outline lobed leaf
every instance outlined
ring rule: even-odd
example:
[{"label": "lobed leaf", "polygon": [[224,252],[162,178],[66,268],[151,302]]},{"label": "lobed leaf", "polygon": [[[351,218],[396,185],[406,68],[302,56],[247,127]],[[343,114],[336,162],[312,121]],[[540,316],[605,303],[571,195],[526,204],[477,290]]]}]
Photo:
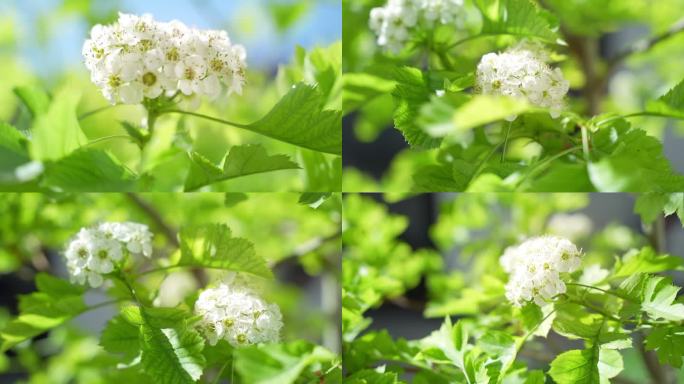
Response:
[{"label": "lobed leaf", "polygon": [[245,145],[232,147],[223,162],[223,166],[217,166],[200,154],[196,152],[189,153],[192,164],[191,168],[185,183],[185,191],[193,191],[210,184],[245,176],[281,170],[294,169],[299,169],[299,166],[285,155],[275,155],[269,156],[261,145]]},{"label": "lobed leaf", "polygon": [[198,227],[184,228],[180,231],[181,256],[177,266],[190,266],[231,270],[237,272],[244,272],[263,277],[270,278],[272,274],[264,259],[256,254],[253,244],[246,239],[233,237],[229,228],[224,224],[215,224]]},{"label": "lobed leaf", "polygon": [[338,155],[342,153],[341,110],[324,110],[325,96],[314,86],[299,83],[292,88],[273,108],[267,115],[255,123],[244,126],[244,128],[278,140],[302,147],[317,151]]}]

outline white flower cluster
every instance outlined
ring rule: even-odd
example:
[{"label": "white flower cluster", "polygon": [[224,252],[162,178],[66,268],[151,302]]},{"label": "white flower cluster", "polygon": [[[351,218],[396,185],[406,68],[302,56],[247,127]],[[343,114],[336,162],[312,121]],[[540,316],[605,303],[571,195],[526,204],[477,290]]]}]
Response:
[{"label": "white flower cluster", "polygon": [[234,346],[273,342],[279,341],[280,331],[283,325],[281,312],[277,304],[267,303],[252,289],[244,285],[221,283],[218,287],[205,290],[200,295],[195,304],[195,312],[202,317],[200,322],[202,330],[211,345],[215,345],[220,339],[224,339]]},{"label": "white flower cluster", "polygon": [[[477,68],[476,79],[476,87],[481,94],[523,98],[533,105],[549,109],[550,115],[554,118],[558,118],[564,107],[564,98],[569,89],[569,85],[559,68],[552,69],[547,62],[549,56],[540,49],[532,49],[528,46],[522,45],[501,53],[489,53],[483,56]],[[514,116],[509,120],[515,120]]]},{"label": "white flower cluster", "polygon": [[582,253],[569,239],[553,236],[543,236],[529,239],[518,245],[507,248],[500,259],[500,263],[505,271],[509,274],[509,280],[505,287],[507,299],[517,306],[521,306],[527,302],[533,301],[540,306],[546,305],[553,297],[566,291],[566,287],[561,277],[560,273],[576,271],[580,266]]},{"label": "white flower cluster", "polygon": [[427,28],[432,28],[437,24],[458,24],[463,16],[463,0],[388,0],[385,6],[373,8],[370,13],[370,27],[377,36],[377,44],[396,53],[400,51],[411,36],[412,30],[421,24]]},{"label": "white flower cluster", "polygon": [[221,92],[223,82],[230,91],[240,92],[245,81],[246,51],[242,45],[233,45],[225,31],[192,29],[177,20],[166,23],[155,21],[151,15],[138,16],[120,13],[118,21],[112,25],[95,25],[91,31],[91,38],[85,41],[82,52],[93,82],[101,89],[103,94],[111,103],[138,104],[145,98],[154,99],[163,94],[171,96],[179,92],[186,96],[195,98],[205,95],[215,99]]},{"label": "white flower cluster", "polygon": [[104,223],[95,228],[82,228],[74,239],[68,244],[65,254],[67,265],[72,281],[81,284],[87,283],[94,287],[99,287],[103,282],[103,275],[112,272],[118,263],[124,259],[124,253],[127,252],[132,255],[142,255],[150,258],[152,254],[152,241],[153,235],[146,225],[136,223],[126,222],[124,223]]}]

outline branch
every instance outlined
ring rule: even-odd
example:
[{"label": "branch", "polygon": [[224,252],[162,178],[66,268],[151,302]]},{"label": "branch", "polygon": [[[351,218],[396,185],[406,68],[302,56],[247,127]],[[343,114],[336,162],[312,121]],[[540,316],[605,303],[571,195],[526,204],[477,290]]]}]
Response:
[{"label": "branch", "polygon": [[648,38],[637,41],[625,50],[617,55],[609,61],[610,67],[614,67],[632,55],[642,53],[648,51],[656,45],[683,31],[684,31],[684,17],[672,25],[669,29],[662,33]]},{"label": "branch", "polygon": [[177,248],[180,247],[177,237],[177,231],[168,224],[165,221],[161,215],[156,209],[156,208],[146,201],[141,198],[136,194],[132,193],[127,193],[126,195],[129,200],[146,214],[162,232],[172,245]]}]

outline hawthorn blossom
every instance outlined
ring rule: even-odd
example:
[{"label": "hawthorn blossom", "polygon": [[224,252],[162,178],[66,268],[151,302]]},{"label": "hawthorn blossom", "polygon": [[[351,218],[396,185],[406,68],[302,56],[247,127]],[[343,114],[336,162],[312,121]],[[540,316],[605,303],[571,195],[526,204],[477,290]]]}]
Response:
[{"label": "hawthorn blossom", "polygon": [[438,24],[444,25],[451,24],[458,24],[464,16],[463,7],[463,0],[388,0],[385,6],[373,8],[370,13],[369,25],[377,36],[377,44],[395,53],[399,52],[410,38],[415,29],[421,26],[428,28],[433,28]]},{"label": "hawthorn blossom", "polygon": [[113,104],[139,104],[145,99],[155,99],[163,95],[172,96],[180,92],[187,97],[204,96],[214,98],[220,95],[223,85],[230,92],[240,93],[245,80],[246,52],[243,46],[232,44],[225,31],[191,29],[179,21],[158,22],[150,15],[140,16],[120,13],[118,21],[110,26],[97,25],[92,28],[90,38],[85,41],[82,51],[86,67],[90,70],[92,80],[101,90],[103,95]]},{"label": "hawthorn blossom", "polygon": [[[489,53],[483,56],[477,67],[476,80],[476,87],[479,92],[486,95],[506,96],[525,99],[532,105],[549,109],[550,115],[554,118],[558,118],[564,107],[564,98],[569,89],[569,84],[559,68],[551,68],[548,63],[548,54],[539,47],[528,43],[513,48],[501,53]],[[513,116],[508,120],[514,120],[517,116]]]},{"label": "hawthorn blossom", "polygon": [[80,284],[88,284],[93,287],[99,287],[104,281],[103,275],[108,274],[119,268],[127,251],[131,255],[143,255],[150,258],[152,251],[152,234],[146,225],[128,222],[126,223],[103,223],[93,228],[82,228],[67,246],[65,253],[67,265],[72,282]]},{"label": "hawthorn blossom", "polygon": [[281,312],[277,304],[265,302],[252,288],[242,284],[234,282],[228,284],[224,282],[214,288],[207,289],[201,293],[195,304],[195,313],[201,316],[200,327],[210,344],[215,345],[219,340],[224,339],[234,346],[274,342],[279,341],[280,331],[283,325]]},{"label": "hawthorn blossom", "polygon": [[500,259],[500,264],[509,275],[509,280],[505,287],[507,299],[516,306],[521,306],[528,302],[533,301],[540,306],[546,306],[555,296],[566,292],[566,287],[561,274],[577,271],[581,264],[582,252],[570,240],[555,236],[542,236],[529,239],[518,245],[509,247],[504,252]]}]

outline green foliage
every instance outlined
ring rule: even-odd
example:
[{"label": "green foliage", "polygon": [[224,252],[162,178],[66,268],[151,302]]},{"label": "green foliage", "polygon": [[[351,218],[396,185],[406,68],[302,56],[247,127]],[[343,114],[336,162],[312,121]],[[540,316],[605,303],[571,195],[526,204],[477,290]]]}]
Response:
[{"label": "green foliage", "polygon": [[193,191],[210,184],[222,181],[254,174],[269,172],[288,169],[299,169],[298,165],[292,161],[285,155],[277,155],[269,156],[264,148],[259,145],[233,146],[224,160],[222,165],[217,166],[197,152],[189,153],[193,164],[186,180],[185,187],[185,191]]},{"label": "green foliage", "polygon": [[32,127],[32,139],[30,143],[30,153],[32,158],[38,160],[58,160],[87,143],[87,139],[82,130],[76,116],[76,110],[80,97],[78,93],[64,89],[56,95],[45,113],[38,114]]},{"label": "green foliage", "polygon": [[253,244],[246,239],[233,237],[230,229],[224,224],[215,224],[199,227],[183,228],[179,235],[181,252],[181,256],[175,266],[191,266],[230,270],[236,272],[243,272],[263,277],[273,277],[264,259],[256,254]]},{"label": "green foliage", "polygon": [[295,85],[273,108],[269,113],[260,120],[244,127],[250,130],[275,139],[306,148],[326,153],[342,155],[341,145],[342,141],[341,126],[341,111],[324,109],[325,99],[321,91],[313,86],[299,83]]},{"label": "green foliage", "polygon": [[5,351],[24,341],[32,338],[48,330],[58,326],[85,311],[87,307],[83,301],[83,295],[85,290],[69,283],[46,274],[38,274],[36,278],[37,292],[20,297],[20,315],[8,323],[0,332],[2,343],[0,350]]},{"label": "green foliage", "polygon": [[[372,8],[383,5],[384,1],[343,2],[344,22],[344,112],[357,140],[381,147],[379,140],[386,129],[398,129],[408,144],[405,150],[396,153],[377,181],[364,171],[377,173],[376,169],[352,162],[345,177],[356,191],[467,192],[641,192],[672,193],[684,190],[684,180],[664,153],[661,139],[667,123],[662,117],[682,119],[684,85],[681,81],[681,73],[661,63],[682,44],[679,20],[663,11],[655,11],[649,2],[642,0],[626,2],[607,0],[595,1],[474,0],[465,2],[460,10],[463,20],[445,24],[420,21],[405,32],[408,36],[397,53],[377,44],[378,37],[371,27],[365,28]],[[548,52],[548,65],[562,72],[571,87],[560,117],[551,118],[547,110],[531,104],[526,98],[492,97],[481,93],[476,81],[478,65],[484,55],[520,48]],[[653,34],[638,41],[624,43],[607,54],[599,49],[608,33],[618,33],[636,24],[649,28]],[[665,86],[679,83],[663,96],[654,93]],[[641,76],[647,69],[660,68],[657,75]],[[397,173],[412,176],[395,183]],[[680,0],[667,1],[670,6],[681,6]],[[626,77],[634,81],[626,86]]]},{"label": "green foliage", "polygon": [[[661,363],[680,367],[684,352],[679,346],[683,332],[681,326],[683,305],[677,296],[679,290],[665,274],[678,276],[682,263],[681,257],[657,252],[629,229],[614,224],[584,232],[571,233],[569,221],[564,225],[554,224],[561,214],[588,207],[588,196],[583,194],[481,194],[438,195],[442,201],[436,223],[429,232],[443,260],[423,269],[415,269],[392,247],[394,238],[407,228],[407,218],[389,214],[383,204],[353,195],[346,195],[343,272],[343,320],[345,379],[352,382],[489,383],[605,383],[642,376],[635,349],[655,350]],[[520,239],[552,233],[571,238],[585,253],[580,271],[561,275],[566,288],[542,308],[533,302],[515,308],[506,296],[508,276],[501,269],[499,260],[507,247],[519,243]],[[367,309],[380,306],[393,308],[394,318],[415,317],[446,317],[441,326],[424,336],[406,340],[401,337],[401,327],[368,329],[375,315]],[[421,300],[423,286],[413,285],[417,281],[425,281],[427,303]],[[418,273],[396,274],[395,266]]]},{"label": "green foliage", "polygon": [[558,23],[550,13],[538,7],[535,3],[530,0],[500,0],[496,1],[484,0],[477,0],[475,2],[482,13],[483,19],[481,34],[506,34],[517,35],[525,37],[536,37],[555,43],[559,37],[557,33]]},{"label": "green foliage", "polygon": [[252,346],[236,350],[235,363],[235,369],[239,372],[246,382],[258,384],[291,384],[306,381],[341,382],[335,377],[339,375],[341,369],[340,364],[333,353],[320,346],[315,346],[305,342],[296,342],[292,343],[272,346]]},{"label": "green foliage", "polygon": [[[333,281],[337,274],[335,258],[340,255],[339,224],[332,219],[340,217],[339,196],[330,193],[316,210],[299,203],[300,194],[204,194],[83,194],[50,196],[37,194],[6,194],[0,200],[2,243],[0,261],[26,253],[15,268],[27,269],[39,254],[59,255],[49,261],[55,265],[61,264],[65,245],[78,229],[103,220],[140,222],[148,224],[155,234],[152,259],[126,255],[126,261],[104,276],[106,282],[97,293],[44,273],[35,277],[36,292],[19,297],[18,315],[14,318],[0,309],[0,349],[13,351],[0,359],[0,372],[6,364],[36,383],[101,382],[146,382],[162,384],[232,382],[295,383],[321,381],[341,384],[341,360],[336,353],[315,343],[334,327],[326,312],[311,303],[296,283],[274,281],[271,267],[283,262]],[[283,317],[282,341],[267,345],[232,347],[225,339],[208,346],[203,333],[205,325],[193,309],[201,288],[224,280],[226,271],[234,272],[280,307]],[[81,326],[92,310],[109,320],[100,332]],[[233,235],[226,224],[205,224],[212,221],[228,222],[248,238],[261,239],[256,245],[269,259],[258,256],[253,242]],[[176,239],[173,232],[182,222],[183,228]],[[289,226],[297,231],[282,231]]]}]

